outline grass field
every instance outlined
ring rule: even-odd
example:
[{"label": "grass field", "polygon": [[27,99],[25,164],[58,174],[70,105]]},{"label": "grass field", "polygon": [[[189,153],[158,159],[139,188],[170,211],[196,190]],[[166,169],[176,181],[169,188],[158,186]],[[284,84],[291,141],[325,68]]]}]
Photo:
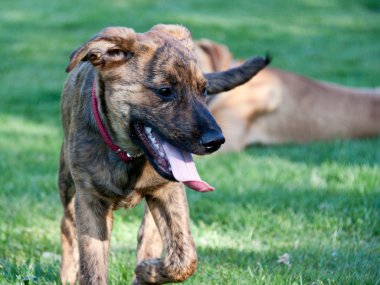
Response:
[{"label": "grass field", "polygon": [[[273,66],[304,74],[311,77],[356,86],[380,86],[380,2],[376,0],[296,0],[174,1],[133,0],[85,1],[2,0],[0,6],[0,183],[0,284],[58,284],[60,250],[59,227],[61,207],[56,187],[58,153],[62,136],[59,111],[60,90],[66,76],[64,72],[70,52],[106,25],[123,25],[142,32],[159,22],[183,24],[190,28],[195,38],[206,37],[228,44],[236,56],[242,58],[271,51],[274,56]],[[185,284],[380,284],[380,138],[371,139],[273,147],[252,147],[242,153],[213,156],[198,160],[200,174],[218,190],[204,195],[188,191],[192,228],[199,255],[199,269]],[[110,284],[130,284],[133,272],[137,230],[142,214],[142,206],[129,211],[119,210],[115,215],[110,272]],[[278,258],[286,253],[290,256],[289,263],[278,263]]]}]

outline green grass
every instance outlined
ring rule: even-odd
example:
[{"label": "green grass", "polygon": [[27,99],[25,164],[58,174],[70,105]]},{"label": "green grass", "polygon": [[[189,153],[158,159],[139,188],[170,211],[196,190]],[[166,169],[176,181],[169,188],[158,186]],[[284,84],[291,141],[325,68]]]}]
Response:
[{"label": "green grass", "polygon": [[[126,25],[142,32],[157,23],[181,23],[190,28],[195,38],[207,37],[228,44],[237,57],[246,57],[271,51],[274,56],[273,66],[301,73],[311,77],[356,86],[380,86],[380,3],[376,0],[306,0],[284,1],[277,0],[193,1],[113,0],[98,2],[86,0],[82,1],[2,0],[0,12],[0,50],[2,58],[0,64],[0,284],[21,284],[29,278],[29,284],[58,284],[60,246],[59,223],[62,212],[56,188],[58,153],[62,136],[59,111],[60,90],[66,76],[64,72],[70,52],[106,25]],[[199,270],[185,284],[380,284],[380,138],[369,140],[343,141],[274,147],[253,147],[241,153],[213,156],[198,160],[200,174],[218,189],[213,193],[201,194],[188,191],[192,228],[199,255]],[[142,214],[142,206],[132,210],[116,212],[112,242],[110,277],[111,284],[129,284],[132,278],[137,230]],[[285,253],[290,254],[290,266],[276,262]]]}]

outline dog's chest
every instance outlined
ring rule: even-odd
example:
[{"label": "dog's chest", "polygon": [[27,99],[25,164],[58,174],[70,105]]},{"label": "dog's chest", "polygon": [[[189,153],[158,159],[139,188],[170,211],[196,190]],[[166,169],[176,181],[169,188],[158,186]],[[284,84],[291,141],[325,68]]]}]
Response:
[{"label": "dog's chest", "polygon": [[91,173],[94,189],[101,195],[106,198],[114,200],[117,207],[122,207],[129,208],[137,205],[146,194],[150,194],[163,186],[169,182],[160,176],[146,159],[143,157],[127,163],[119,161],[113,161],[104,168],[104,164],[92,165],[91,169]]}]

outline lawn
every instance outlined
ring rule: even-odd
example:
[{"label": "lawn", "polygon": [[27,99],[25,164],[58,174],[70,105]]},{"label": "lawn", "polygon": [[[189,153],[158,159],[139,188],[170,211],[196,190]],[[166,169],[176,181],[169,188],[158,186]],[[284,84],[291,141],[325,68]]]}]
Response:
[{"label": "lawn", "polygon": [[[62,211],[56,187],[58,154],[62,136],[59,111],[60,90],[67,75],[64,71],[71,52],[103,27],[111,25],[125,25],[143,33],[156,23],[179,23],[188,27],[195,38],[207,37],[228,45],[237,57],[243,58],[253,55],[262,55],[269,49],[274,56],[273,66],[300,73],[315,78],[355,86],[380,86],[380,2],[376,0],[297,0],[173,1],[134,0],[84,1],[2,0],[0,6],[0,50],[2,57],[0,64],[0,284],[58,284],[60,250],[59,225]],[[252,147],[238,154],[215,155],[197,160],[198,168],[203,178],[218,189],[214,193],[200,194],[188,190],[192,230],[199,253],[199,270],[185,284],[380,284],[380,138],[369,139],[271,147]],[[137,231],[142,215],[142,206],[129,211],[119,210],[115,215],[110,271],[110,284],[129,284],[133,273]],[[286,253],[290,260],[278,261]]]}]

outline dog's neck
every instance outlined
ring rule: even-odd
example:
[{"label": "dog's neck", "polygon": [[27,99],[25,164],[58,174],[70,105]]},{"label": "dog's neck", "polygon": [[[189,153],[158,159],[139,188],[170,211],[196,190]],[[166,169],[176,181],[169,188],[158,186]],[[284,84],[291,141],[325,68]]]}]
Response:
[{"label": "dog's neck", "polygon": [[142,151],[134,155],[129,153],[114,143],[107,130],[103,122],[99,113],[98,98],[97,100],[96,89],[96,77],[94,77],[92,87],[91,95],[92,109],[96,124],[103,139],[107,146],[119,156],[119,158],[125,162],[129,162],[135,158],[136,158],[142,155]]},{"label": "dog's neck", "polygon": [[[134,158],[142,156],[141,149],[136,146],[131,140],[128,135],[129,131],[125,131],[128,126],[118,126],[123,131],[116,132],[117,126],[113,126],[111,123],[113,120],[111,112],[108,111],[106,97],[112,95],[107,93],[112,91],[108,90],[106,84],[99,73],[92,71],[91,73],[91,77],[86,85],[85,92],[89,95],[86,104],[87,116],[94,130],[99,133],[99,134],[108,147],[112,152],[121,153],[124,161],[128,161],[130,157]],[[96,118],[98,114],[98,120]]]}]

